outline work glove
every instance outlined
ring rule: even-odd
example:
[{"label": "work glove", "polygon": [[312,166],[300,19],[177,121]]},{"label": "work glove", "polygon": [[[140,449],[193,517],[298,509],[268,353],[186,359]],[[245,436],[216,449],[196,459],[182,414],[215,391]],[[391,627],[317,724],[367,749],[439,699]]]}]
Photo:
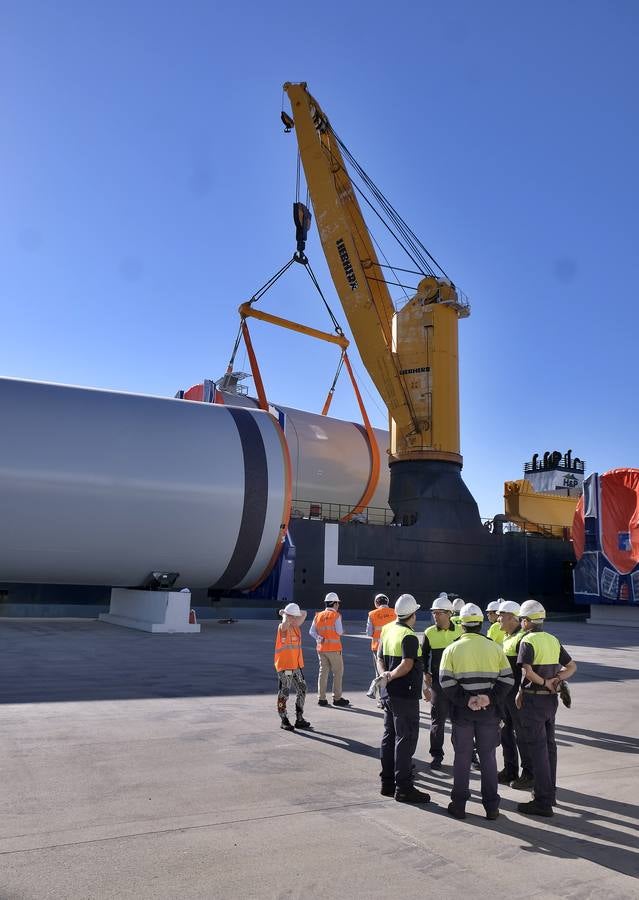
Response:
[{"label": "work glove", "polygon": [[390,673],[387,671],[380,675],[375,679],[373,683],[379,688],[380,688],[386,685],[390,677]]}]

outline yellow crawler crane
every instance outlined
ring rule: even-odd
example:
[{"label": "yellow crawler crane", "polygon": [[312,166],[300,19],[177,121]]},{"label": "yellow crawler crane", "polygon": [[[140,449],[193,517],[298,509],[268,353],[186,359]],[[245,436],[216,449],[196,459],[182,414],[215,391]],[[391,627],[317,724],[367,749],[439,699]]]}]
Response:
[{"label": "yellow crawler crane", "polygon": [[305,83],[283,85],[291,103],[292,119],[284,113],[282,117],[288,131],[294,128],[324,254],[360,356],[389,412],[391,482],[390,501],[398,524],[428,524],[446,528],[479,525],[478,507],[459,476],[463,462],[460,448],[458,353],[458,319],[469,315],[469,304],[448,278],[438,276],[434,271],[424,272],[413,298],[396,310],[370,234],[342,154],[345,149],[316,100],[310,94]]}]

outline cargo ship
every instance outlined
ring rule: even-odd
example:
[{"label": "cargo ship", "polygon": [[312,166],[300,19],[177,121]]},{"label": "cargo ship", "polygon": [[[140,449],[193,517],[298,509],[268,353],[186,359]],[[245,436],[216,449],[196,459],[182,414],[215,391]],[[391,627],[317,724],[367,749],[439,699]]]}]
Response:
[{"label": "cargo ship", "polygon": [[[461,474],[457,327],[470,313],[470,303],[354,159],[305,84],[285,84],[292,114],[281,111],[286,133],[296,133],[299,171],[303,169],[324,254],[351,335],[348,339],[318,283],[304,250],[313,215],[297,195],[293,207],[296,249],[289,261],[241,306],[239,334],[224,376],[162,398],[0,378],[0,407],[4,428],[0,454],[0,614],[93,614],[115,604],[125,620],[127,604],[139,610],[162,608],[160,596],[190,591],[190,602],[201,614],[270,615],[287,600],[315,609],[329,590],[339,593],[346,614],[369,608],[374,594],[411,592],[424,605],[443,589],[480,604],[500,596],[520,601],[532,595],[554,610],[573,608],[572,571],[575,559],[569,531],[585,467],[569,452],[533,456],[521,481],[506,484],[506,513],[484,522]],[[248,327],[254,320],[334,344],[340,352],[339,368],[350,376],[362,417],[361,425],[329,417],[331,390],[320,415],[272,403],[267,397]],[[293,266],[304,267],[330,315],[334,330],[327,333],[264,311],[261,302],[267,291]],[[408,259],[410,268],[384,262],[357,200],[366,188]],[[352,341],[388,412],[389,431],[371,427],[348,357]],[[245,344],[255,396],[248,396],[245,374],[233,366],[241,338]],[[399,279],[408,272],[417,278],[409,293]],[[398,303],[389,288],[398,284],[405,294]]]}]

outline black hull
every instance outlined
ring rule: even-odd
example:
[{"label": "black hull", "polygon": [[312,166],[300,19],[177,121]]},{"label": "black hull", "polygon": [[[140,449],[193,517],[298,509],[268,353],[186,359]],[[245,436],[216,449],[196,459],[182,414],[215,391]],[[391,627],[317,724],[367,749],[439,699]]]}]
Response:
[{"label": "black hull", "polygon": [[[375,592],[385,592],[394,601],[400,593],[409,592],[425,607],[441,591],[454,592],[483,607],[489,600],[502,597],[520,602],[532,596],[553,612],[575,611],[572,583],[573,553],[572,542],[524,533],[492,533],[480,525],[457,530],[399,526],[331,523],[319,520],[293,519],[288,527],[294,546],[294,576],[287,581],[281,574],[288,564],[283,554],[269,579],[253,593],[214,593],[209,596],[205,590],[193,591],[192,605],[204,613],[224,607],[241,616],[275,615],[277,608],[292,599],[305,609],[319,609],[328,590],[339,593],[346,618],[351,610],[370,610]],[[0,584],[0,615],[61,616],[91,616],[108,610],[110,589],[103,586],[26,585]]]},{"label": "black hull", "polygon": [[[339,594],[347,608],[370,609],[374,593],[385,592],[394,600],[402,592],[412,593],[421,604],[431,601],[440,591],[455,592],[468,601],[482,605],[499,596],[520,602],[532,596],[552,610],[570,610],[574,606],[571,575],[574,556],[571,542],[522,533],[492,533],[482,526],[454,532],[431,528],[350,524],[333,525],[337,530],[337,566],[373,567],[373,584],[351,584],[332,580],[331,565],[326,573],[326,522],[293,519],[290,528],[296,551],[294,588],[296,601],[304,608],[315,608],[320,605],[326,592],[332,590]],[[347,567],[340,578],[350,575]]]}]

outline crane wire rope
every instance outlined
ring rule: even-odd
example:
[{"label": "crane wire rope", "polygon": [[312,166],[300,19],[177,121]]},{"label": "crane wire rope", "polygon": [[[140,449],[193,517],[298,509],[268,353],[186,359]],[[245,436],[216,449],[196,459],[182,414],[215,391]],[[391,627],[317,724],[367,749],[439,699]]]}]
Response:
[{"label": "crane wire rope", "polygon": [[426,248],[401,216],[366,172],[336,133],[329,122],[327,126],[335,138],[339,147],[364,183],[369,189],[382,208],[396,225],[406,240],[413,248],[423,264],[430,270],[429,274],[436,275],[425,258],[426,256],[448,281],[452,281],[443,268]]},{"label": "crane wire rope", "polygon": [[[406,376],[402,373],[400,364],[396,354],[391,353],[390,357],[398,380],[402,388],[404,402],[408,409],[415,428],[417,429],[417,422],[418,418],[408,386]],[[337,157],[328,149],[329,156],[335,170],[334,177],[337,190],[342,187],[342,194],[352,183],[347,172],[340,163]],[[350,224],[362,242],[371,237],[365,222],[362,217],[362,224],[366,232],[365,236],[357,223],[349,216]],[[389,332],[392,333],[392,315],[387,314],[383,316],[377,304],[373,303],[373,307],[382,326],[385,320]],[[346,182],[340,181],[339,174],[343,170]],[[369,277],[364,273],[367,280],[369,291],[372,293]],[[389,294],[392,309],[395,309]]]}]

